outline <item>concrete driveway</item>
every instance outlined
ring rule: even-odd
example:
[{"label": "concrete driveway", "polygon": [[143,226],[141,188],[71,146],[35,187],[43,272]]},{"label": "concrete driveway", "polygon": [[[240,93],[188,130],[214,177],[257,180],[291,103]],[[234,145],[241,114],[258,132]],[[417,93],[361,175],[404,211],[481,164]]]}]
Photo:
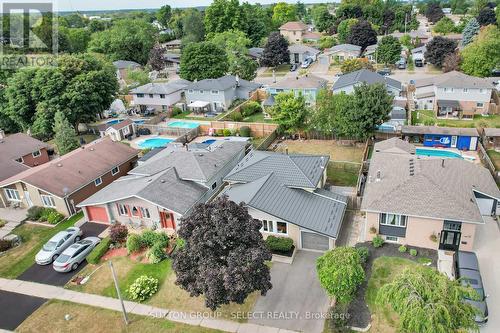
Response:
[{"label": "concrete driveway", "polygon": [[483,333],[493,333],[500,332],[500,282],[500,265],[498,262],[498,255],[500,252],[500,226],[491,218],[485,216],[486,224],[476,228],[475,248],[474,249],[478,257],[481,273],[486,294],[490,295],[487,301],[489,312],[489,322],[479,330]]},{"label": "concrete driveway", "polygon": [[28,317],[44,303],[46,302],[46,299],[35,297],[4,291],[0,291],[0,329],[9,330],[13,331]]},{"label": "concrete driveway", "polygon": [[324,323],[324,316],[328,311],[329,300],[325,292],[321,287],[316,272],[316,258],[320,256],[320,253],[305,251],[298,251],[292,265],[282,263],[274,262],[271,269],[271,280],[273,287],[265,297],[260,297],[257,301],[253,310],[253,318],[249,318],[249,322],[264,325],[285,329],[314,333],[323,331]]},{"label": "concrete driveway", "polygon": [[[18,277],[19,280],[29,281],[52,285],[59,286],[63,286],[78,272],[86,266],[87,263],[85,259],[74,272],[60,273],[55,271],[51,265],[42,266],[35,263]],[[107,225],[87,222],[80,227],[83,232],[82,238],[93,236],[97,236],[101,233],[108,227]]]}]

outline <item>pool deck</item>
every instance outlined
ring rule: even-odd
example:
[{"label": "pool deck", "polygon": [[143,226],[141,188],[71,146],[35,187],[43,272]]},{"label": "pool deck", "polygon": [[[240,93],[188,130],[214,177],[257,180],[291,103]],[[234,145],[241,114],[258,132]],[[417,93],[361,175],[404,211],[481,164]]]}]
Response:
[{"label": "pool deck", "polygon": [[130,141],[126,140],[122,141],[128,144],[133,148],[142,150],[144,148],[141,148],[138,144],[143,141],[147,139],[156,138],[162,138],[174,140],[176,139],[175,137],[171,137],[162,135],[143,135]]}]

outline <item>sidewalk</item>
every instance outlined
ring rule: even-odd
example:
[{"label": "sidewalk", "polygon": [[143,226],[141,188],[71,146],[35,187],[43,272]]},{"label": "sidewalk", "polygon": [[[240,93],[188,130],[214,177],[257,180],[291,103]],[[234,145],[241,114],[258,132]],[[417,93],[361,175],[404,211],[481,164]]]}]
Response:
[{"label": "sidewalk", "polygon": [[[148,316],[152,316],[156,318],[164,318],[170,321],[219,330],[227,332],[238,333],[293,333],[294,331],[286,330],[267,326],[216,319],[207,318],[196,316],[186,312],[180,312],[128,301],[124,301],[127,312],[139,315]],[[0,278],[0,290],[8,291],[48,299],[55,299],[104,308],[117,311],[121,311],[121,306],[119,300],[113,298],[67,290],[61,287],[57,287],[48,285],[25,281]]]}]

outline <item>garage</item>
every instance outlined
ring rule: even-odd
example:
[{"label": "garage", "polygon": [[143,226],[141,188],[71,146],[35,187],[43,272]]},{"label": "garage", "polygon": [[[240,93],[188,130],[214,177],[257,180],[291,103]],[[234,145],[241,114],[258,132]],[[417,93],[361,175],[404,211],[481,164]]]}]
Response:
[{"label": "garage", "polygon": [[305,250],[327,251],[329,248],[329,238],[325,236],[316,233],[304,231],[301,231],[301,248]]},{"label": "garage", "polygon": [[322,55],[324,56],[319,56],[318,59],[319,63],[323,65],[329,65],[329,59],[327,55]]},{"label": "garage", "polygon": [[482,216],[491,216],[492,212],[496,212],[497,200],[477,192],[475,192],[476,202],[478,206],[480,212]]},{"label": "garage", "polygon": [[105,223],[109,223],[109,219],[106,208],[102,207],[89,206],[85,208],[87,212],[88,221],[99,222]]}]

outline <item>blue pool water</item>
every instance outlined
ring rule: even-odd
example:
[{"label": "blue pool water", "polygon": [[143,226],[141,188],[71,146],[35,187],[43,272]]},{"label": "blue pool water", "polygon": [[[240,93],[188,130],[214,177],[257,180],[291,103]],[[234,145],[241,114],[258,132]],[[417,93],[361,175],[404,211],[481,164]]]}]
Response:
[{"label": "blue pool water", "polygon": [[164,147],[169,143],[174,141],[173,139],[161,138],[149,138],[139,143],[138,146],[143,149]]},{"label": "blue pool water", "polygon": [[417,148],[416,151],[416,155],[422,156],[448,158],[458,158],[462,159],[464,158],[460,155],[454,152],[445,150],[441,150],[427,149]]},{"label": "blue pool water", "polygon": [[167,125],[168,127],[185,128],[192,129],[190,128],[195,128],[199,126],[199,123],[193,122],[175,121],[173,122],[172,122]]},{"label": "blue pool water", "polygon": [[208,144],[212,144],[218,140],[213,139],[209,139],[202,142],[203,143]]},{"label": "blue pool water", "polygon": [[106,124],[111,125],[117,124],[123,120],[119,119],[115,119],[113,120],[107,121]]},{"label": "blue pool water", "polygon": [[144,124],[145,122],[145,120],[134,120],[132,121],[136,124]]}]

